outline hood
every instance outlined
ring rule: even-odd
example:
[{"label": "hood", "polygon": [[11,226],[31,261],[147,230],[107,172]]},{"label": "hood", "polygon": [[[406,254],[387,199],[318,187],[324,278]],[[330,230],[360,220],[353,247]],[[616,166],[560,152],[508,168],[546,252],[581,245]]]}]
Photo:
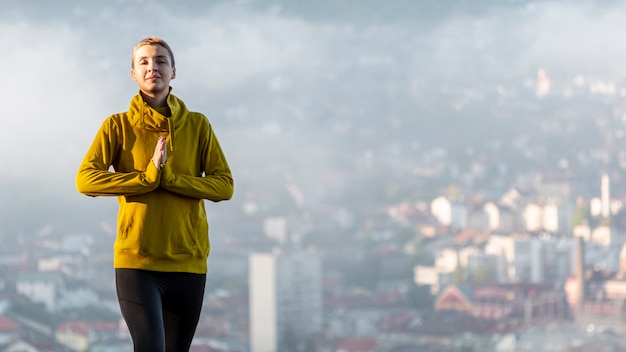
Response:
[{"label": "hood", "polygon": [[161,114],[156,110],[150,107],[144,100],[140,92],[132,98],[128,112],[131,124],[136,127],[148,130],[160,132],[168,132],[168,139],[171,151],[176,149],[175,139],[176,129],[183,123],[188,111],[182,100],[171,93],[172,88],[170,86],[170,92],[167,98],[167,104],[171,112],[171,116],[167,117]]}]

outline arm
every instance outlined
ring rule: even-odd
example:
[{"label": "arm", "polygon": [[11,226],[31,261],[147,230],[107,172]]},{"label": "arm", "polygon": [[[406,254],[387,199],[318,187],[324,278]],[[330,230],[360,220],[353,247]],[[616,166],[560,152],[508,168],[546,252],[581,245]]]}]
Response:
[{"label": "arm", "polygon": [[[76,187],[79,192],[91,196],[114,196],[135,195],[150,192],[158,187],[161,173],[151,160],[148,164],[145,171],[117,172],[108,171],[123,143],[119,129],[110,118],[102,125],[78,169],[76,180]],[[159,143],[156,144],[155,156],[159,147]]]},{"label": "arm", "polygon": [[228,164],[213,130],[209,126],[208,135],[208,139],[205,144],[201,144],[203,157],[202,161],[203,165],[203,176],[199,177],[191,175],[179,174],[174,174],[171,165],[167,162],[163,165],[160,186],[171,192],[184,196],[199,199],[207,199],[216,202],[231,199],[234,189],[234,184],[232,175]]}]

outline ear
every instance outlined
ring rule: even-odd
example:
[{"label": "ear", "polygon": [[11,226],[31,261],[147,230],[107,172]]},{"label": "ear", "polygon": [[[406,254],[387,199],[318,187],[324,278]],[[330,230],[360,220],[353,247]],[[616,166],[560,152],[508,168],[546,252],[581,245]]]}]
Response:
[{"label": "ear", "polygon": [[176,77],[176,69],[174,66],[172,69],[172,75],[171,79],[175,79]]},{"label": "ear", "polygon": [[137,82],[137,80],[135,76],[135,70],[133,69],[131,69],[130,74],[133,81]]}]

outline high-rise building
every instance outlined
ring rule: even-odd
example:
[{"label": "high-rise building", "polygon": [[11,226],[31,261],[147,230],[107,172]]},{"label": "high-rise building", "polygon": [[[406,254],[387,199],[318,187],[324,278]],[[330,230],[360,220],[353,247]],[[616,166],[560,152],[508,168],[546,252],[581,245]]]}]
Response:
[{"label": "high-rise building", "polygon": [[603,173],[601,179],[601,214],[603,218],[608,218],[610,215],[610,181],[608,175],[605,173]]},{"label": "high-rise building", "polygon": [[254,253],[249,256],[249,266],[250,352],[281,352],[293,350],[293,345],[304,341],[308,336],[321,330],[322,326],[322,285],[321,262],[319,256],[315,253],[294,250],[294,251],[277,251],[273,253]]}]

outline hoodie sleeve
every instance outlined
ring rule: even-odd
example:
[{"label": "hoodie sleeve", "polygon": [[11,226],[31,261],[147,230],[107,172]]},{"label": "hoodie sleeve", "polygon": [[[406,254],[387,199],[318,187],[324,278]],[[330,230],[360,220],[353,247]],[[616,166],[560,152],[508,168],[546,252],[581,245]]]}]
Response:
[{"label": "hoodie sleeve", "polygon": [[159,184],[160,171],[150,161],[145,171],[121,172],[108,171],[122,145],[121,128],[109,117],[102,125],[92,143],[78,169],[76,180],[76,187],[79,192],[89,196],[123,196],[147,193],[157,188]]},{"label": "hoodie sleeve", "polygon": [[207,199],[216,202],[230,199],[234,191],[234,183],[231,171],[213,129],[212,129],[209,124],[206,143],[201,143],[202,152],[203,176],[199,177],[181,174],[174,174],[170,164],[168,163],[163,164],[162,173],[160,182],[162,187],[171,192],[184,196],[199,199]]}]

